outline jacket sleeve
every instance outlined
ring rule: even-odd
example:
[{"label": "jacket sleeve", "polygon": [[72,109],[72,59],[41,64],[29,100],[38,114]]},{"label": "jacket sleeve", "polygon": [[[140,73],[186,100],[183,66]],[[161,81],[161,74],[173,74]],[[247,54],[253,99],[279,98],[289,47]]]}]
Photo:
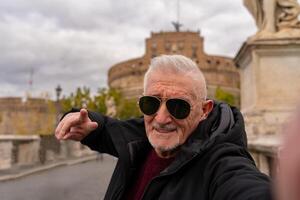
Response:
[{"label": "jacket sleeve", "polygon": [[116,157],[118,157],[127,150],[127,144],[132,140],[145,137],[144,123],[142,118],[135,119],[131,119],[126,121],[117,120],[103,115],[98,113],[89,111],[88,115],[91,120],[98,123],[98,128],[92,132],[81,141],[81,143],[87,146],[91,149],[103,153],[107,153]]},{"label": "jacket sleeve", "polygon": [[[225,143],[214,148],[214,153],[207,166],[208,166],[206,175],[209,180],[209,199],[216,200],[271,200],[271,186],[269,178],[264,174],[258,171],[253,160],[250,155],[245,148],[230,144]],[[221,149],[227,149],[225,151]]]}]

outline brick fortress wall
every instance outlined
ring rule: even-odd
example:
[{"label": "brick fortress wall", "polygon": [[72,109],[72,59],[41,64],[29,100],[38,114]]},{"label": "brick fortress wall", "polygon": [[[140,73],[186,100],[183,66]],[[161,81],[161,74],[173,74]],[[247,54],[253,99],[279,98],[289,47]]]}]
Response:
[{"label": "brick fortress wall", "polygon": [[179,54],[187,56],[196,62],[206,77],[208,89],[208,98],[214,98],[216,88],[220,87],[224,90],[234,95],[237,101],[236,104],[239,105],[240,100],[240,77],[232,58],[211,55],[207,55],[204,51],[203,44],[204,39],[201,37],[199,32],[188,32],[167,32],[151,33],[151,37],[146,39],[146,52],[142,57],[129,60],[119,63],[111,67],[108,74],[108,83],[109,87],[119,89],[121,90],[125,97],[130,98],[136,97],[142,94],[143,84],[143,77],[150,63],[151,58],[163,54]]}]

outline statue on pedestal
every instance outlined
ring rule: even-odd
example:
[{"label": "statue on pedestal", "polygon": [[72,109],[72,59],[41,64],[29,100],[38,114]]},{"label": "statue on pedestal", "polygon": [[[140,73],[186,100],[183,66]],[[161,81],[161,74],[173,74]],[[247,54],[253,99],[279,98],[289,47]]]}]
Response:
[{"label": "statue on pedestal", "polygon": [[112,96],[108,96],[105,100],[105,104],[107,109],[106,114],[107,116],[111,117],[115,117],[117,113],[115,101],[113,97]]},{"label": "statue on pedestal", "polygon": [[295,30],[297,36],[300,36],[300,23],[298,18],[300,11],[300,7],[297,0],[244,0],[244,4],[247,8],[254,18],[258,29],[257,37],[267,37],[274,36],[272,37],[291,36],[295,35]]},{"label": "statue on pedestal", "polygon": [[278,2],[279,8],[279,12],[277,20],[279,29],[288,28],[300,28],[300,23],[298,19],[298,16],[300,12],[300,7],[297,1],[298,0],[277,0]]}]

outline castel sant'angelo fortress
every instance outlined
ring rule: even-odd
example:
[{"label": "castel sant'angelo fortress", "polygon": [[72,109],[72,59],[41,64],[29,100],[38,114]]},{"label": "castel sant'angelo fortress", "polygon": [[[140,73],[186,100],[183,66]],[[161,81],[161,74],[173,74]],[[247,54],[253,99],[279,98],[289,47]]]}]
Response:
[{"label": "castel sant'angelo fortress", "polygon": [[108,72],[108,84],[110,88],[119,89],[126,98],[135,98],[142,94],[143,86],[143,77],[150,63],[150,61],[153,57],[164,54],[180,54],[188,57],[195,61],[206,77],[208,90],[208,98],[215,98],[215,92],[218,87],[234,96],[236,100],[236,104],[239,104],[240,90],[240,81],[239,74],[232,58],[213,55],[209,55],[204,52],[204,39],[200,34],[200,32],[186,31],[180,31],[179,27],[175,25],[175,31],[162,31],[164,32],[151,33],[151,37],[146,39],[146,49],[145,54],[141,57],[128,60],[113,65]]}]

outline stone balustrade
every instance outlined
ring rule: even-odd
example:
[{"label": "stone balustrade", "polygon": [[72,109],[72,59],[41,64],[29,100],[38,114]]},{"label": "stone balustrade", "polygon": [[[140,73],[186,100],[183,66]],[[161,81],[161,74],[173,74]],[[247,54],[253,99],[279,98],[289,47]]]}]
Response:
[{"label": "stone balustrade", "polygon": [[40,137],[35,135],[26,136],[6,135],[0,135],[0,170],[4,169],[8,169],[15,165],[21,166],[26,165],[37,164],[39,160],[39,155]]},{"label": "stone balustrade", "polygon": [[262,172],[268,175],[272,176],[274,172],[275,163],[278,147],[280,144],[280,140],[279,136],[275,135],[271,135],[273,136],[264,136],[255,138],[248,141],[248,148],[251,154],[254,159],[257,166],[260,170]]},{"label": "stone balustrade", "polygon": [[[41,136],[33,135],[27,136],[5,135],[0,135],[0,170],[6,170],[16,166],[19,167],[35,165],[39,165],[62,160],[82,157],[93,154],[95,153],[78,142],[68,141],[58,141],[52,136]],[[274,162],[278,146],[279,146],[279,138],[272,136],[263,136],[253,139],[253,138],[248,141],[248,148],[258,168],[264,173],[271,176],[274,169]]]},{"label": "stone balustrade", "polygon": [[65,159],[69,159],[83,157],[94,153],[86,147],[82,145],[78,142],[70,141],[59,141],[52,135],[47,136],[29,135],[24,136],[14,135],[0,135],[0,170],[7,170],[14,167],[19,167],[39,165],[47,164],[47,163],[60,161]]}]

